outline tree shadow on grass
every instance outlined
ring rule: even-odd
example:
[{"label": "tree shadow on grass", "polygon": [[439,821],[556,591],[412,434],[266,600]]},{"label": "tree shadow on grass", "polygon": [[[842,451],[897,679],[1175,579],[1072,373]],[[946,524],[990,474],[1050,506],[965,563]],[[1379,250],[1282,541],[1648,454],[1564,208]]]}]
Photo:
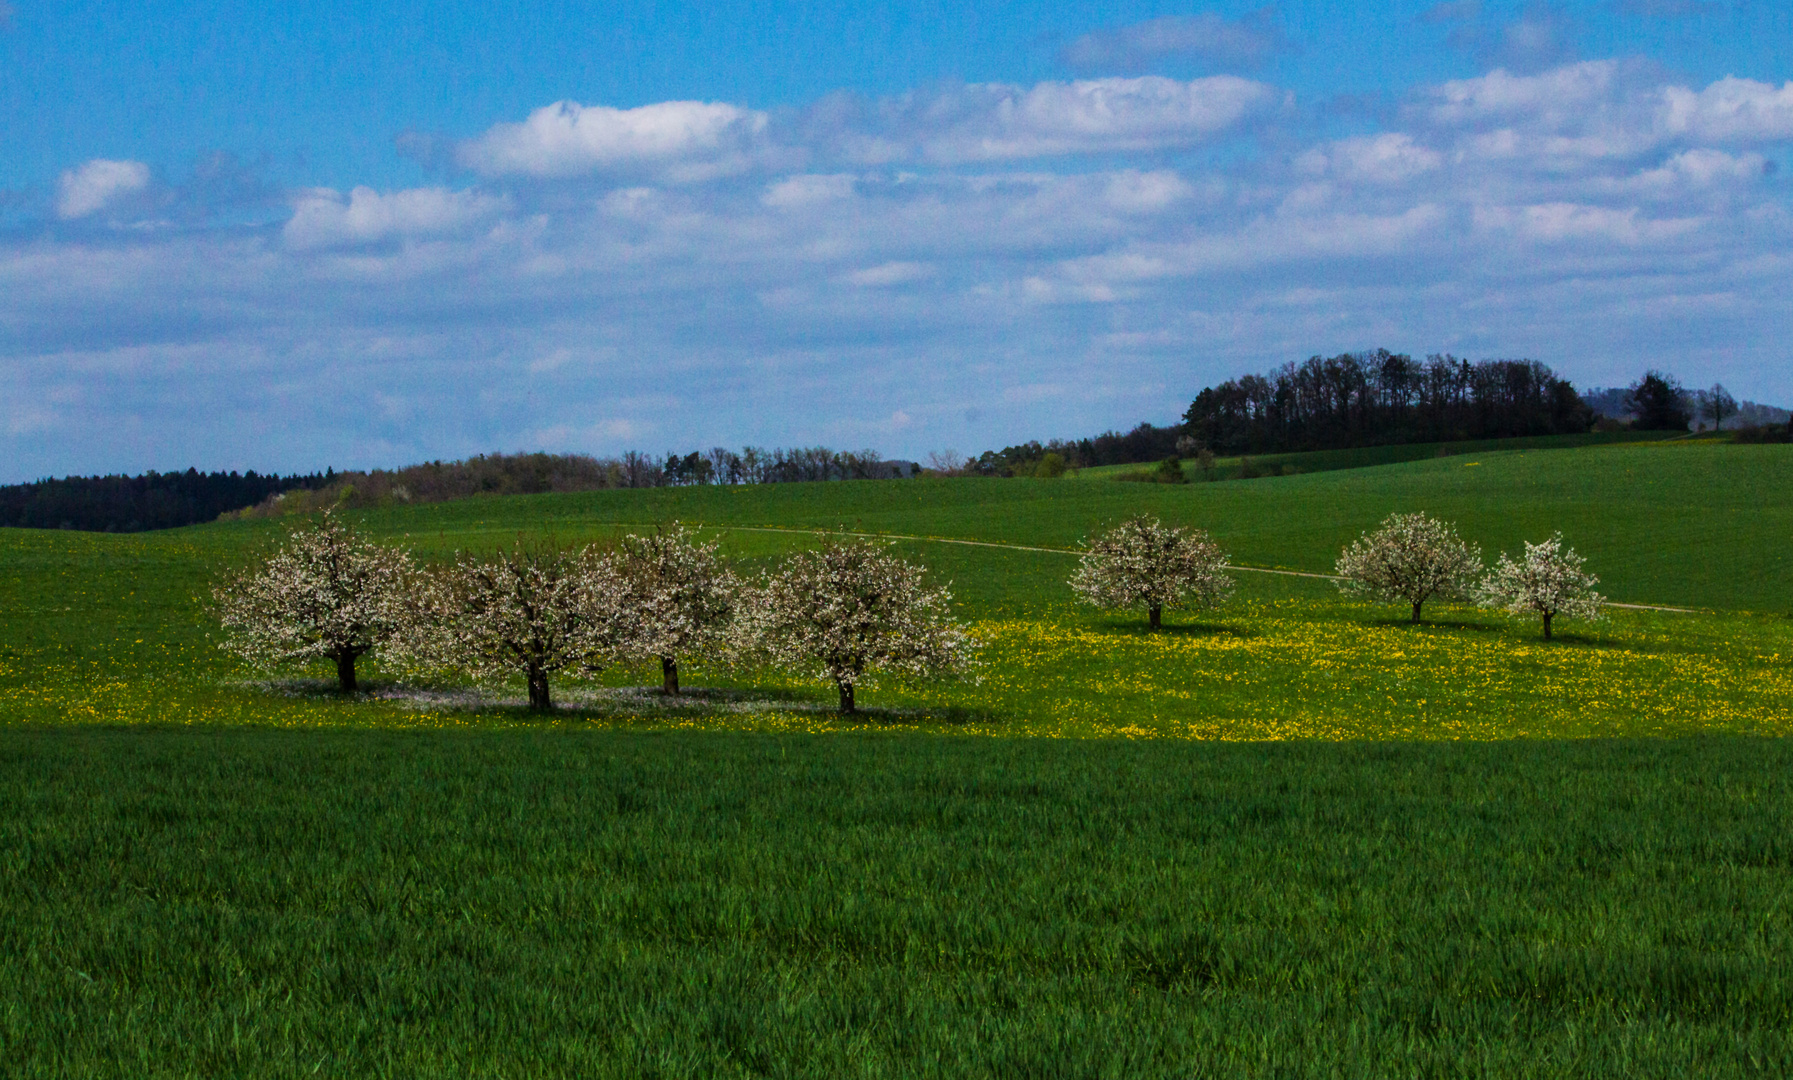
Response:
[{"label": "tree shadow on grass", "polygon": [[1004,719],[989,710],[958,706],[933,706],[913,708],[869,706],[862,706],[853,713],[841,714],[837,708],[824,708],[821,713],[841,723],[852,724],[866,728],[896,727],[911,727],[925,724],[952,727],[1001,723]]},{"label": "tree shadow on grass", "polygon": [[1630,649],[1636,646],[1617,637],[1584,627],[1566,630],[1558,624],[1549,640],[1543,638],[1540,621],[1491,614],[1479,620],[1465,615],[1425,618],[1417,625],[1405,616],[1381,616],[1352,620],[1363,626],[1394,631],[1406,630],[1418,632],[1441,630],[1504,638],[1513,644],[1562,645],[1566,648]]},{"label": "tree shadow on grass", "polygon": [[1231,637],[1243,639],[1256,638],[1262,636],[1257,630],[1217,622],[1165,623],[1155,631],[1145,621],[1135,622],[1114,621],[1102,623],[1102,630],[1112,634],[1144,639],[1157,637],[1196,638]]},{"label": "tree shadow on grass", "polygon": [[1498,632],[1506,628],[1506,624],[1498,621],[1477,621],[1462,617],[1445,616],[1441,618],[1425,617],[1415,624],[1408,615],[1390,615],[1353,620],[1362,626],[1393,630],[1405,629],[1420,632],[1430,629],[1491,633]]},{"label": "tree shadow on grass", "polygon": [[663,719],[751,718],[760,713],[799,713],[868,729],[910,727],[920,725],[963,726],[1000,722],[1000,718],[987,710],[956,706],[861,706],[855,713],[841,714],[833,695],[793,687],[684,687],[679,695],[667,696],[659,686],[603,687],[577,684],[555,688],[553,707],[547,713],[530,710],[526,695],[509,686],[500,688],[391,681],[367,681],[353,694],[341,694],[333,680],[318,678],[261,679],[245,684],[248,688],[283,697],[331,703],[385,703],[416,710],[550,723],[574,719],[604,720],[637,719],[650,722]]}]

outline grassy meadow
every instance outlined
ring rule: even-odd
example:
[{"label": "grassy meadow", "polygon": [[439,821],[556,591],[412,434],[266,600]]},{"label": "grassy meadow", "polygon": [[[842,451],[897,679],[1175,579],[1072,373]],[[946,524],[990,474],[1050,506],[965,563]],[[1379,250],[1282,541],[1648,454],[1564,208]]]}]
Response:
[{"label": "grassy meadow", "polygon": [[[759,671],[694,671],[692,699],[674,707],[639,689],[653,673],[619,668],[590,684],[559,683],[553,720],[524,713],[520,687],[406,686],[372,670],[371,693],[340,701],[314,672],[247,672],[217,650],[203,606],[213,573],[278,538],[284,522],[239,521],[132,536],[0,530],[0,1057],[31,1075],[878,1076],[1758,1075],[1784,1072],[1793,1056],[1792,851],[1793,448],[1690,441],[1480,448],[1382,465],[1183,486],[1067,480],[926,480],[540,495],[358,511],[361,527],[432,557],[544,535],[578,542],[675,519],[702,527],[752,569],[831,530],[883,535],[952,585],[960,614],[986,644],[978,680],[862,692],[863,716],[838,717],[828,688]],[[1562,529],[1615,601],[1683,610],[1619,609],[1543,643],[1533,622],[1435,604],[1416,628],[1401,609],[1347,601],[1323,578],[1340,547],[1393,511],[1453,519],[1489,556]],[[1210,530],[1242,569],[1235,601],[1147,633],[1142,615],[1075,608],[1065,583],[1083,538],[1140,510]]]}]

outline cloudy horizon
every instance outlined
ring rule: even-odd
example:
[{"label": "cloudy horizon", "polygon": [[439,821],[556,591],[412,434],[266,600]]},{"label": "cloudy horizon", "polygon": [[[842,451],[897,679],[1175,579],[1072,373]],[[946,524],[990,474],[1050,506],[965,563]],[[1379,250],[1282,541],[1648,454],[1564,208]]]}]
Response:
[{"label": "cloudy horizon", "polygon": [[[1326,42],[1300,8],[1148,13],[1033,41],[1016,78],[929,77],[873,92],[821,69],[803,94],[541,98],[470,125],[406,123],[341,136],[379,145],[303,168],[243,141],[181,133],[198,154],[138,152],[155,139],[118,136],[116,148],[69,157],[95,138],[32,133],[0,181],[0,480],[187,467],[281,471],[388,466],[495,451],[654,452],[740,444],[872,447],[906,458],[1174,420],[1202,385],[1311,356],[1360,349],[1539,359],[1582,387],[1626,384],[1650,367],[1777,405],[1793,402],[1793,217],[1787,174],[1793,103],[1785,53],[1695,55],[1699,28],[1753,36],[1787,16],[1661,0],[1596,7],[1430,5],[1402,17],[1438,76],[1331,95],[1307,84]],[[41,14],[19,0],[0,32],[0,47],[24,50]],[[35,72],[8,85],[7,123],[24,132]]]}]

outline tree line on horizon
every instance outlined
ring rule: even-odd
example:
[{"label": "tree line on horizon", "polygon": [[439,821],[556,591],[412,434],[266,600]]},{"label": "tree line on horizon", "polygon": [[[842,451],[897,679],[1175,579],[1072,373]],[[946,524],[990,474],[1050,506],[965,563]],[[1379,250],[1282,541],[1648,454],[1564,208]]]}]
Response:
[{"label": "tree line on horizon", "polygon": [[340,507],[354,509],[418,502],[430,503],[481,495],[506,495],[710,484],[755,484],[912,476],[918,467],[914,462],[884,460],[875,450],[837,451],[825,447],[763,448],[748,446],[737,452],[723,447],[661,458],[633,451],[614,457],[550,453],[488,454],[451,462],[436,461],[398,468],[287,475],[199,471],[59,478],[0,487],[0,526],[104,532],[135,532],[179,527],[233,517],[276,517]]},{"label": "tree line on horizon", "polygon": [[332,469],[322,473],[284,475],[237,471],[202,473],[191,467],[184,472],[148,472],[136,476],[114,475],[44,479],[30,483],[0,486],[0,527],[67,529],[98,532],[133,532],[173,528],[217,519],[221,515],[289,492],[323,488],[333,483],[337,475]]},{"label": "tree line on horizon", "polygon": [[[1140,425],[1076,440],[1029,441],[967,459],[950,451],[932,455],[927,471],[942,475],[1057,476],[1070,469],[1159,462],[1164,478],[1182,479],[1182,459],[1495,438],[1580,433],[1595,429],[1684,430],[1710,419],[1714,430],[1730,425],[1737,442],[1793,441],[1793,416],[1783,409],[1735,400],[1722,385],[1689,391],[1670,375],[1652,369],[1627,388],[1583,392],[1539,362],[1527,360],[1468,360],[1437,353],[1422,361],[1381,349],[1286,364],[1266,374],[1242,376],[1199,391],[1178,425]],[[451,462],[435,461],[399,468],[289,475],[199,471],[60,478],[0,487],[0,526],[125,533],[179,527],[233,516],[272,517],[336,507],[360,508],[495,495],[714,484],[728,485],[910,477],[922,470],[918,463],[885,459],[876,450],[838,451],[820,446],[772,449],[749,446],[653,456],[632,450],[616,457],[548,453],[488,454]]]},{"label": "tree line on horizon", "polygon": [[1652,368],[1628,387],[1578,392],[1572,383],[1538,361],[1493,359],[1474,362],[1447,354],[1432,354],[1425,361],[1382,349],[1288,363],[1267,373],[1241,376],[1200,390],[1178,425],[1140,424],[1125,433],[1111,430],[1093,438],[1025,442],[959,462],[957,471],[988,476],[1052,476],[1073,469],[1110,465],[1161,463],[1205,455],[1232,456],[1349,449],[1372,446],[1586,433],[1592,430],[1688,430],[1709,419],[1714,430],[1730,425],[1738,442],[1786,441],[1793,436],[1793,415],[1783,409],[1747,401],[1738,403],[1721,384],[1702,390],[1685,389],[1673,376]]}]

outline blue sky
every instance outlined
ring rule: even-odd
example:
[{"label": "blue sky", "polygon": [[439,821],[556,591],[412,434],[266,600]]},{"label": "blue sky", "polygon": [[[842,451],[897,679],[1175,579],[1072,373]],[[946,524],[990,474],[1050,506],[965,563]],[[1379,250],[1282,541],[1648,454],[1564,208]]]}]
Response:
[{"label": "blue sky", "polygon": [[1792,15],[1785,4],[1634,0],[1581,4],[940,4],[861,8],[822,4],[64,3],[0,0],[0,482],[102,470],[383,466],[495,450],[659,451],[714,445],[821,443],[912,456],[1173,419],[1202,384],[1314,354],[1372,347],[1544,360],[1582,385],[1625,383],[1651,365],[1761,401],[1793,402]]}]

